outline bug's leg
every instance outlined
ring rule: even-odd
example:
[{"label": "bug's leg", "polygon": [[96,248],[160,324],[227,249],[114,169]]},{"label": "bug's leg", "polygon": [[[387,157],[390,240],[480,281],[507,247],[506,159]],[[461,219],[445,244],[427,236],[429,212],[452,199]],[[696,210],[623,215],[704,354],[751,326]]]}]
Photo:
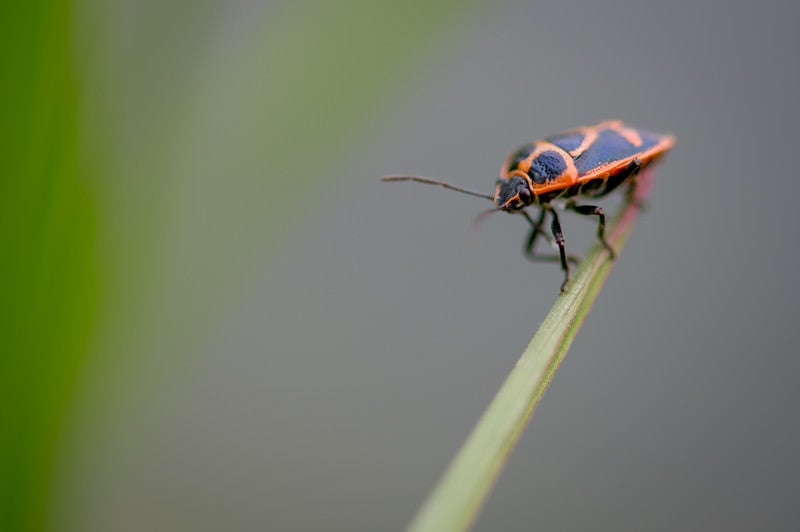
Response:
[{"label": "bug's leg", "polygon": [[631,161],[626,169],[626,179],[630,179],[630,183],[626,190],[625,197],[625,201],[632,204],[641,209],[646,208],[646,204],[642,200],[636,199],[635,194],[636,186],[637,182],[636,178],[643,166],[642,160],[636,158]]},{"label": "bug's leg", "polygon": [[614,250],[605,238],[605,226],[606,218],[603,210],[600,206],[586,205],[580,205],[570,204],[569,208],[579,214],[589,216],[598,216],[599,219],[597,233],[598,238],[609,252],[612,261],[615,257],[615,252]]},{"label": "bug's leg", "polygon": [[561,291],[562,293],[566,291],[566,286],[570,278],[570,270],[565,247],[565,243],[562,229],[556,211],[551,209],[551,212],[553,216],[551,227],[552,232],[559,249],[561,266],[565,273],[565,277],[561,287]]},{"label": "bug's leg", "polygon": [[[538,253],[534,250],[540,236],[552,242],[551,237],[544,231],[543,226],[548,209],[542,208],[538,220],[534,221],[528,213],[523,210],[522,215],[527,219],[531,226],[531,230],[525,244],[523,251],[524,255],[531,261],[538,261],[553,262],[561,260],[559,255]],[[576,264],[579,262],[579,258],[572,255],[568,255],[567,260]]]}]

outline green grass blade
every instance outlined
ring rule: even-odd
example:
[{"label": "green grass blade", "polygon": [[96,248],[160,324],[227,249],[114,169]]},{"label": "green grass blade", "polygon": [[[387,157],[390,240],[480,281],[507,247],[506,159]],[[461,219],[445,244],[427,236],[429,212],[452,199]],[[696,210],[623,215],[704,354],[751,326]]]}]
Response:
[{"label": "green grass blade", "polygon": [[[585,258],[565,294],[561,295],[487,409],[410,525],[409,530],[416,532],[427,531],[451,531],[464,530],[470,527],[562,360],[615,262],[608,260],[608,251],[598,243]],[[631,232],[642,202],[646,197],[651,184],[649,179],[641,178],[637,187],[635,201],[623,205],[611,224],[609,241],[618,254]]]}]

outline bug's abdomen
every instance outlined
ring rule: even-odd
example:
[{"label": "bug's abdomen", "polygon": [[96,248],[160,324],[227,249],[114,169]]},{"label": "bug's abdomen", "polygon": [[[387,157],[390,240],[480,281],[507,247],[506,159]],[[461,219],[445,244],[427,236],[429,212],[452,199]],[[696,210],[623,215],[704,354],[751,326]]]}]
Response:
[{"label": "bug's abdomen", "polygon": [[635,131],[636,135],[633,140],[627,136],[623,136],[620,132],[612,130],[600,131],[596,141],[589,146],[585,151],[574,159],[579,176],[586,175],[601,167],[645,153],[659,143],[660,138],[641,131]]}]

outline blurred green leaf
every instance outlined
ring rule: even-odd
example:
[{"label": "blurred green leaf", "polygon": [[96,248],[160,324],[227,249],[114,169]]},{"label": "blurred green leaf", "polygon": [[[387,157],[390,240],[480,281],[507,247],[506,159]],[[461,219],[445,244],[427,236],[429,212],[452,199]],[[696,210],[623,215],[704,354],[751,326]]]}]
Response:
[{"label": "blurred green leaf", "polygon": [[78,88],[70,48],[72,8],[68,1],[15,2],[3,9],[0,25],[0,51],[2,55],[3,121],[1,136],[3,175],[0,187],[0,223],[2,298],[2,317],[0,321],[0,529],[11,531],[39,530],[45,526],[51,476],[63,429],[63,423],[78,373],[84,362],[95,313],[99,284],[96,263],[97,218],[94,198],[79,157]]},{"label": "blurred green leaf", "polygon": [[[92,475],[92,453],[126,418],[119,405],[149,408],[148,400],[192,347],[203,341],[227,304],[278,252],[280,242],[311,209],[324,203],[339,185],[330,170],[361,128],[374,121],[380,98],[412,79],[419,60],[428,61],[431,49],[466,4],[454,0],[377,3],[363,0],[254,3],[245,2],[69,1],[37,1],[6,6],[0,21],[4,118],[2,133],[3,174],[0,219],[4,311],[0,335],[0,530],[39,530],[54,522],[47,514],[53,504],[69,515],[71,503],[84,504],[81,474]],[[53,495],[54,475],[61,474],[63,490]]]}]

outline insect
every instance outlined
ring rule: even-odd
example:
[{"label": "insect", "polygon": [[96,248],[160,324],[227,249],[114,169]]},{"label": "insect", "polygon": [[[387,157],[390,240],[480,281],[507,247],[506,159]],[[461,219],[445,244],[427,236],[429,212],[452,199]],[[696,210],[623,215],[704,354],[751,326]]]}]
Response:
[{"label": "insect", "polygon": [[[524,246],[524,254],[532,260],[559,261],[565,276],[560,291],[565,292],[570,276],[570,262],[578,261],[566,252],[564,236],[553,201],[562,200],[566,208],[579,214],[598,217],[597,237],[608,250],[610,258],[614,259],[614,250],[605,238],[606,217],[602,207],[576,203],[574,197],[600,198],[610,193],[624,183],[628,183],[628,201],[632,200],[637,175],[674,145],[674,136],[654,133],[629,126],[618,120],[608,120],[595,125],[576,128],[544,139],[530,142],[509,153],[502,165],[493,196],[455,186],[447,182],[414,175],[383,176],[382,181],[413,181],[442,187],[493,201],[496,207],[483,214],[499,211],[522,215],[532,227]],[[552,218],[550,229],[559,251],[558,255],[541,254],[534,251],[540,236],[552,241],[542,227],[549,212]],[[529,206],[539,206],[540,211],[536,220],[524,209]]]}]

